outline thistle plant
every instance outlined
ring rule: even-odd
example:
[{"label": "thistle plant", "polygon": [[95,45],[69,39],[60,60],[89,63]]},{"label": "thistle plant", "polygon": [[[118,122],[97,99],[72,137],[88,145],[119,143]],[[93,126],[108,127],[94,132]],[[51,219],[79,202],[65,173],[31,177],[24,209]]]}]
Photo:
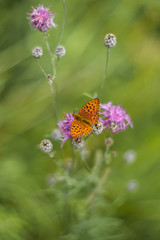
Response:
[{"label": "thistle plant", "polygon": [[[67,52],[65,48],[61,43],[64,28],[66,13],[65,1],[63,0],[64,11],[64,15],[62,27],[59,38],[54,51],[52,52],[49,44],[47,32],[56,30],[54,28],[58,27],[54,21],[55,15],[50,8],[41,5],[32,8],[33,12],[29,14],[29,20],[32,27],[36,30],[42,32],[45,41],[50,63],[52,70],[51,74],[46,71],[39,61],[43,56],[45,54],[42,48],[37,46],[32,51],[32,55],[39,66],[50,87],[54,105],[55,119],[57,126],[50,135],[51,140],[60,142],[61,147],[56,149],[55,147],[49,139],[44,139],[40,144],[41,151],[48,154],[52,159],[56,166],[55,172],[50,174],[51,178],[47,178],[47,181],[51,187],[57,187],[57,191],[60,196],[64,191],[67,196],[75,191],[80,191],[80,187],[78,182],[81,178],[82,185],[88,183],[88,189],[84,200],[86,205],[89,206],[93,203],[95,198],[101,195],[101,192],[108,181],[109,175],[111,171],[111,162],[113,158],[117,157],[117,152],[112,149],[114,142],[113,137],[120,132],[126,130],[128,126],[133,127],[133,124],[131,118],[124,108],[120,105],[114,104],[111,102],[102,103],[100,98],[103,93],[104,85],[108,83],[106,80],[108,68],[108,58],[110,49],[116,46],[117,41],[114,34],[108,34],[105,36],[104,43],[107,49],[106,64],[103,78],[99,85],[100,91],[99,96],[89,101],[82,107],[78,113],[74,113],[74,108],[72,112],[64,113],[64,119],[59,120],[57,107],[58,105],[57,92],[56,69],[60,59],[66,55],[67,58]],[[96,156],[91,166],[88,164],[86,155],[88,142],[89,142],[91,137],[96,139],[97,135],[105,135],[105,140],[100,155]],[[68,140],[70,143],[72,155],[67,161],[67,165],[63,154],[58,158],[58,151],[61,151]],[[128,191],[134,191],[137,187],[136,183],[130,182],[127,186]],[[85,169],[82,172],[78,169]]]}]

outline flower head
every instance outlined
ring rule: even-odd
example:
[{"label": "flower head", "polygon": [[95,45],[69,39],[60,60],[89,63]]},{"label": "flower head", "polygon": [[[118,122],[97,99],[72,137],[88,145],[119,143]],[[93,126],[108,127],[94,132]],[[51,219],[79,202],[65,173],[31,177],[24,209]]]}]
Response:
[{"label": "flower head", "polygon": [[53,147],[53,145],[50,140],[46,139],[45,139],[41,141],[40,146],[41,151],[45,153],[50,153],[52,151]]},{"label": "flower head", "polygon": [[65,47],[60,45],[58,47],[57,45],[56,52],[55,53],[58,58],[63,57],[66,53]]},{"label": "flower head", "polygon": [[81,136],[77,138],[73,138],[71,143],[73,148],[78,149],[83,148],[85,144],[85,143],[82,137]]},{"label": "flower head", "polygon": [[56,25],[53,20],[54,20],[54,14],[49,11],[49,8],[45,8],[43,5],[39,5],[39,6],[35,8],[33,7],[32,6],[33,12],[29,14],[30,16],[29,18],[30,22],[34,29],[35,28],[39,30],[39,31],[44,32],[48,31],[51,27],[56,27]]},{"label": "flower head", "polygon": [[62,136],[60,129],[57,128],[53,130],[51,134],[52,139],[56,141],[60,140]]},{"label": "flower head", "polygon": [[41,58],[43,54],[43,49],[42,48],[37,46],[38,47],[35,47],[32,51],[32,56],[35,58]]},{"label": "flower head", "polygon": [[95,123],[92,127],[92,133],[97,135],[101,133],[102,133],[103,129],[103,125],[102,122],[98,121],[96,125]]},{"label": "flower head", "polygon": [[71,126],[71,124],[74,118],[72,114],[70,113],[66,113],[66,115],[65,120],[60,121],[58,122],[58,126],[62,134],[62,139],[61,137],[62,145],[63,147],[63,145],[68,138],[71,138],[70,132]]},{"label": "flower head", "polygon": [[116,41],[117,43],[115,35],[111,33],[110,33],[106,35],[104,39],[104,43],[107,48],[112,48],[116,46]]},{"label": "flower head", "polygon": [[106,104],[100,104],[100,113],[101,115],[100,120],[103,124],[105,130],[105,128],[110,128],[112,132],[117,132],[125,130],[128,125],[131,125],[129,126],[133,127],[133,124],[130,117],[122,107],[118,105],[112,105],[112,102],[110,102]]}]

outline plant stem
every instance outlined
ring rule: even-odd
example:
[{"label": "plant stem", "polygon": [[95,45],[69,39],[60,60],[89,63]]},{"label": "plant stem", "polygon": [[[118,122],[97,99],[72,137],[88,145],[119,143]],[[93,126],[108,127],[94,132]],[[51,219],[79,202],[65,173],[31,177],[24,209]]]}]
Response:
[{"label": "plant stem", "polygon": [[107,48],[106,62],[105,67],[104,73],[101,84],[100,91],[100,95],[102,95],[104,88],[105,84],[105,80],[107,76],[108,63],[109,55],[109,50],[111,49]]},{"label": "plant stem", "polygon": [[91,170],[89,166],[88,165],[87,161],[86,160],[82,161],[84,162],[84,165],[86,169],[90,174],[91,172]]},{"label": "plant stem", "polygon": [[63,6],[64,11],[63,20],[62,26],[59,38],[57,46],[58,45],[60,45],[62,38],[64,30],[64,28],[66,20],[66,9],[65,0],[62,0]]},{"label": "plant stem", "polygon": [[40,68],[42,72],[48,81],[48,76],[46,72],[44,70],[42,66],[39,61],[37,61],[36,57],[35,60],[36,62]]},{"label": "plant stem", "polygon": [[[50,56],[52,69],[53,73],[51,78],[49,75],[47,76],[51,91],[52,95],[53,102],[55,111],[55,114],[56,122],[58,122],[58,114],[57,105],[57,101],[56,97],[58,93],[56,92],[58,91],[56,82],[55,78],[56,80],[56,67],[54,63],[54,61],[50,47],[47,37],[46,33],[44,33],[44,36],[47,49]],[[54,92],[53,84],[53,82],[55,86],[55,90]]]},{"label": "plant stem", "polygon": [[55,70],[53,69],[55,69],[54,64],[54,62],[52,54],[49,43],[47,37],[46,33],[44,33],[45,45],[46,43],[47,50],[50,56],[52,69],[53,73],[53,77],[54,75]]},{"label": "plant stem", "polygon": [[93,191],[93,193],[92,191],[88,198],[88,201],[92,201],[96,195],[102,188],[106,181],[109,174],[111,170],[110,168],[106,168],[103,175],[102,176],[98,182],[98,183]]}]

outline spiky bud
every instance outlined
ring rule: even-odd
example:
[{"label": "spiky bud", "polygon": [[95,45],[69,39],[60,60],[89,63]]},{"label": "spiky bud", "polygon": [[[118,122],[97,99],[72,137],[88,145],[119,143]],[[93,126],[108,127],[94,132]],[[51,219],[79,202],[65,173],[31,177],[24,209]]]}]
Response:
[{"label": "spiky bud", "polygon": [[45,153],[50,153],[52,151],[53,147],[53,145],[50,140],[46,139],[45,139],[41,141],[40,146],[41,151]]},{"label": "spiky bud", "polygon": [[116,39],[115,35],[111,33],[110,33],[106,35],[104,39],[104,44],[107,48],[111,48],[115,47],[117,42]]},{"label": "spiky bud", "polygon": [[57,45],[56,52],[55,53],[58,58],[59,58],[63,57],[66,53],[66,51],[64,47],[64,46],[59,45],[58,47]]},{"label": "spiky bud", "polygon": [[98,121],[96,125],[95,123],[92,127],[92,133],[97,135],[101,133],[103,130],[103,126],[102,122]]},{"label": "spiky bud", "polygon": [[41,58],[43,55],[43,49],[40,47],[39,46],[35,47],[32,51],[32,56],[35,58]]},{"label": "spiky bud", "polygon": [[79,138],[73,138],[71,144],[72,142],[72,147],[76,149],[79,149],[84,147],[85,143],[82,137],[77,137]]}]

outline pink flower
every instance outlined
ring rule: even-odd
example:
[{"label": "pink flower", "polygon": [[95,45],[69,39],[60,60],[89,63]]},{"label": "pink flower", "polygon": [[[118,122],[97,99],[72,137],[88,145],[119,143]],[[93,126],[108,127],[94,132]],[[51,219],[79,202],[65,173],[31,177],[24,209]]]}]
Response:
[{"label": "pink flower", "polygon": [[70,113],[66,113],[66,115],[65,120],[59,121],[58,124],[57,124],[62,134],[62,138],[60,139],[62,142],[62,147],[63,145],[68,138],[71,138],[70,132],[71,126],[71,124],[74,118],[72,114]]},{"label": "pink flower", "polygon": [[44,6],[42,5],[40,5],[36,8],[32,7],[33,11],[33,12],[28,15],[30,15],[29,19],[31,24],[33,27],[34,28],[38,29],[39,31],[44,32],[48,31],[51,27],[56,27],[56,25],[53,21],[55,16],[49,11],[49,8],[44,8]]},{"label": "pink flower", "polygon": [[132,128],[133,126],[133,124],[130,117],[122,107],[118,105],[112,105],[112,102],[108,102],[107,104],[100,104],[100,116],[101,114],[100,120],[103,124],[104,128],[109,128],[113,131],[111,132],[117,132],[125,130],[129,124]]}]

